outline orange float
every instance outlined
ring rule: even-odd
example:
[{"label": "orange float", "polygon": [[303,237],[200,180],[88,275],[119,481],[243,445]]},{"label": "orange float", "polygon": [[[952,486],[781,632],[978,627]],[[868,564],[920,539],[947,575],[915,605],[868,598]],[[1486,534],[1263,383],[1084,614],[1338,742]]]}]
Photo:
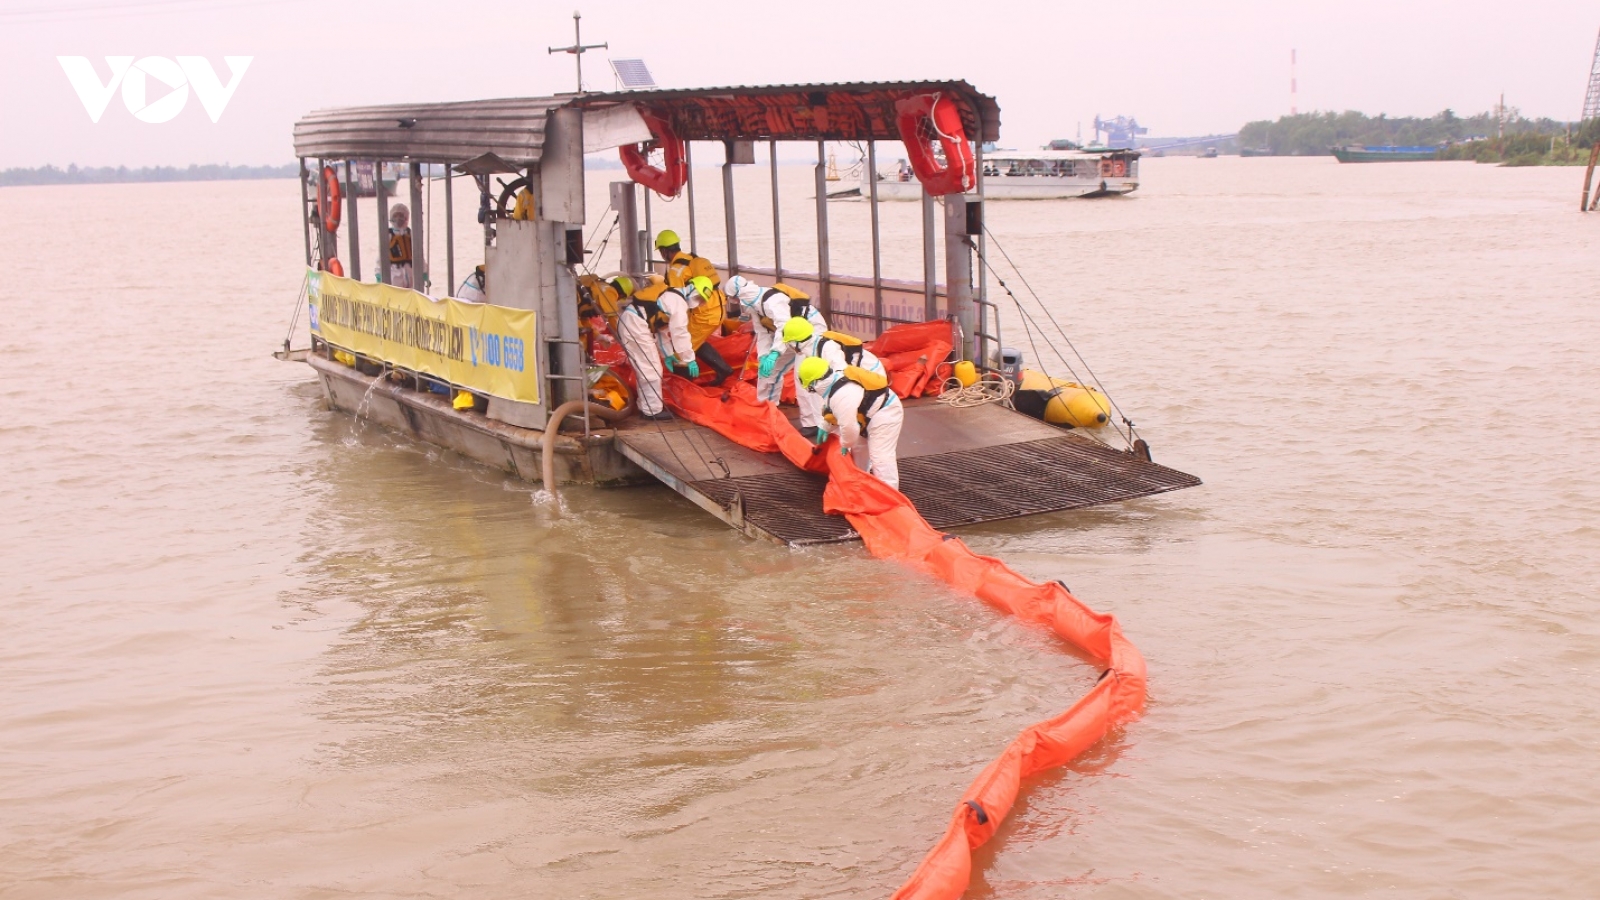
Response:
[{"label": "orange float", "polygon": [[[896,102],[897,127],[906,149],[911,167],[929,194],[936,196],[966,192],[976,186],[976,163],[971,145],[967,139],[959,112],[954,102],[937,92],[910,96]],[[932,141],[922,132],[925,125],[938,139],[946,161],[941,166],[936,157]]]},{"label": "orange float", "polygon": [[677,413],[757,452],[778,452],[803,469],[829,474],[823,500],[825,511],[845,516],[874,556],[898,561],[937,577],[1030,624],[1045,626],[1105,669],[1094,687],[1065,712],[1025,729],[971,784],[956,804],[946,832],[894,896],[894,900],[957,900],[970,884],[972,851],[989,840],[1012,810],[1024,778],[1071,761],[1117,727],[1136,718],[1145,707],[1147,674],[1144,658],[1122,632],[1114,616],[1092,611],[1058,582],[1040,584],[1028,580],[997,559],[974,554],[961,540],[932,529],[903,494],[859,469],[853,461],[831,450],[835,437],[818,453],[776,406],[758,401],[747,384],[728,392],[700,387],[669,373],[664,384],[667,404]]},{"label": "orange float", "polygon": [[[688,176],[684,142],[678,138],[667,120],[649,111],[641,109],[639,114],[651,132],[652,140],[643,144],[619,146],[619,156],[630,178],[665,198],[675,197],[685,184]],[[664,163],[661,168],[650,165],[647,158],[650,150],[658,146],[664,151]]]},{"label": "orange float", "polygon": [[337,231],[342,221],[342,192],[336,170],[330,165],[325,165],[321,171],[321,187],[316,200],[318,215],[324,230],[331,233]]}]

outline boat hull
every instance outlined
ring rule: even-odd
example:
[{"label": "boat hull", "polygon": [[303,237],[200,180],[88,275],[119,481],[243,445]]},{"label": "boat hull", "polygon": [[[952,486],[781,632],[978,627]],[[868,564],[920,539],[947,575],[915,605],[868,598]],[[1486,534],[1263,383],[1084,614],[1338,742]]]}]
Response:
[{"label": "boat hull", "polygon": [[[984,179],[984,200],[1010,199],[1031,200],[1088,198],[1127,195],[1138,189],[1138,180],[1129,178],[1112,178],[1089,180],[1025,176],[1015,177],[991,176]],[[915,201],[921,199],[921,187],[918,181],[904,182],[891,180],[878,182],[878,196],[881,201]],[[866,197],[870,188],[863,185],[859,196]],[[849,196],[857,196],[853,190]]]},{"label": "boat hull", "polygon": [[1439,155],[1437,150],[1419,151],[1389,151],[1335,148],[1331,152],[1340,163],[1366,163],[1389,162],[1426,161],[1438,160]]},{"label": "boat hull", "polygon": [[[541,483],[542,431],[499,422],[474,412],[456,411],[444,396],[413,390],[312,354],[306,361],[316,372],[330,408],[344,411],[424,442],[448,449],[482,464],[508,472],[530,482]],[[554,445],[555,480],[560,484],[618,485],[654,482],[654,478],[616,450],[612,429],[596,429],[588,436],[561,434]]]}]

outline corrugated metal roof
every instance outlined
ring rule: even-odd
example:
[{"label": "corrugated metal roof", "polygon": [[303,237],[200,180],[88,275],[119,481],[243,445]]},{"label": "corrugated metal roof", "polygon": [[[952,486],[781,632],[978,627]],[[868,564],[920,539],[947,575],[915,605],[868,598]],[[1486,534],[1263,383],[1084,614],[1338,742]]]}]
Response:
[{"label": "corrugated metal roof", "polygon": [[893,102],[909,94],[941,90],[956,99],[969,135],[989,142],[999,138],[999,104],[963,81],[925,81],[737,86],[597,93],[445,103],[374,106],[316,111],[297,121],[294,131],[296,156],[309,158],[402,160],[458,164],[489,151],[516,165],[537,165],[550,112],[563,107],[597,108],[636,101],[667,118],[684,140],[897,140]]},{"label": "corrugated metal roof", "polygon": [[324,110],[308,114],[294,126],[296,156],[328,159],[395,160],[408,159],[420,162],[458,164],[489,151],[518,166],[536,165],[540,157],[549,113],[567,104],[572,96],[551,98],[522,98],[427,104],[404,104]]}]

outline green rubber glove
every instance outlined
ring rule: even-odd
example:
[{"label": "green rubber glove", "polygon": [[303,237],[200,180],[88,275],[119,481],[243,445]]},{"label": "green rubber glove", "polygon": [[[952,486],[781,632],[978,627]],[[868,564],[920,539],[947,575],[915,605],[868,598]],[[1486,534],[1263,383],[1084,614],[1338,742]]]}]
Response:
[{"label": "green rubber glove", "polygon": [[776,363],[780,355],[778,350],[774,349],[761,356],[759,362],[758,375],[763,378],[771,377],[774,371]]},{"label": "green rubber glove", "polygon": [[840,455],[846,457],[850,456],[850,449],[842,444],[841,443],[840,451]]},{"label": "green rubber glove", "polygon": [[825,443],[829,437],[829,433],[826,427],[819,426],[816,433],[815,438],[816,444],[820,445]]},{"label": "green rubber glove", "polygon": [[676,357],[672,354],[668,354],[665,358],[665,364],[670,369],[674,369],[680,367]]},{"label": "green rubber glove", "polygon": [[690,359],[686,367],[691,380],[699,378],[700,370],[697,360]]}]

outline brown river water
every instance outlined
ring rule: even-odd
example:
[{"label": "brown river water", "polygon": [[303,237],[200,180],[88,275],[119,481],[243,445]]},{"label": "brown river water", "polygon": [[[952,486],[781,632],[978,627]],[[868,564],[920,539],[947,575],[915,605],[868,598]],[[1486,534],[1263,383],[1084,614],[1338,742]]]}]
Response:
[{"label": "brown river water", "polygon": [[[962,790],[1020,729],[1068,706],[1097,674],[1048,636],[852,545],[796,550],[746,540],[664,488],[567,489],[564,517],[530,485],[325,409],[309,368],[274,361],[302,276],[295,182],[0,189],[3,416],[0,420],[0,898],[873,898],[892,893],[943,830]],[[1203,477],[1205,486],[1137,502],[965,529],[963,539],[1038,579],[1060,578],[1093,607],[1116,614],[1151,666],[1148,713],[1067,768],[1029,782],[1013,817],[976,859],[973,898],[1586,897],[1600,896],[1600,629],[1596,626],[1600,515],[1596,217],[1576,213],[1579,170],[1226,158],[1146,160],[1144,189],[1128,200],[990,203],[988,224],[1165,463]],[[865,204],[834,203],[836,270],[864,272]],[[920,249],[914,205],[885,208],[890,274],[912,274]],[[799,195],[783,229],[808,229],[809,201]]]}]

